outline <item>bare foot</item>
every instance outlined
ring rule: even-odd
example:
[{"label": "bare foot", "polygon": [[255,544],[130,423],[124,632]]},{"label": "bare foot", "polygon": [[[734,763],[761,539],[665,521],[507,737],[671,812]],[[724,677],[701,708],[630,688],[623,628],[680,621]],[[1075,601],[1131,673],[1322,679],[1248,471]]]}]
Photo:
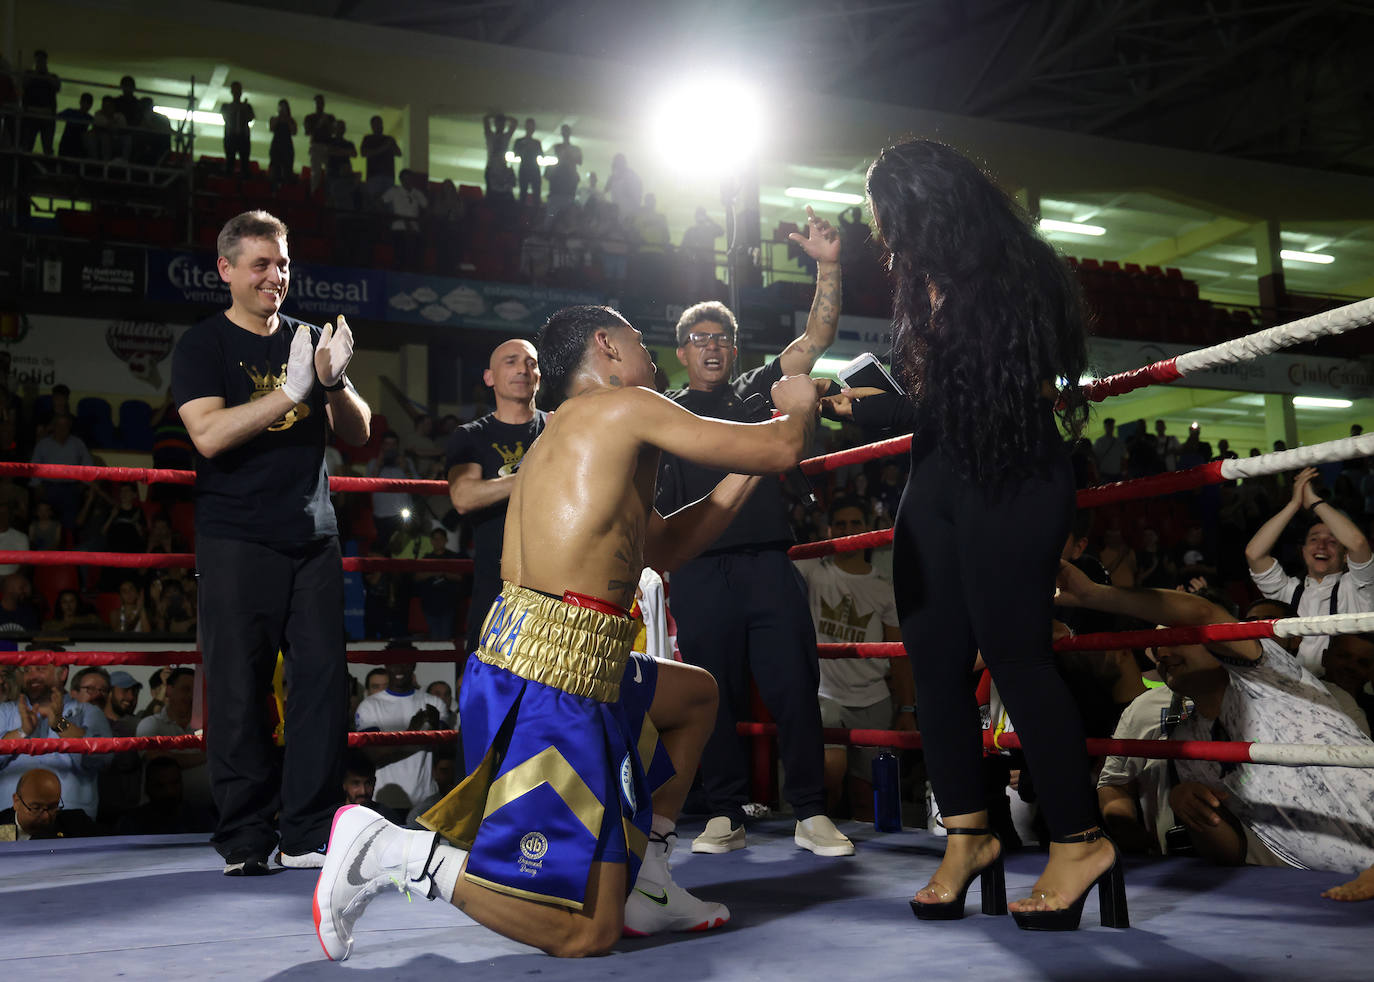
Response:
[{"label": "bare foot", "polygon": [[972,872],[992,863],[1001,852],[1000,843],[993,835],[948,835],[945,854],[940,865],[928,884],[916,893],[914,899],[917,904],[945,903],[955,899],[963,885],[971,879]]},{"label": "bare foot", "polygon": [[1355,879],[1322,892],[1324,898],[1341,901],[1352,902],[1374,899],[1374,866],[1358,875]]},{"label": "bare foot", "polygon": [[1009,910],[1021,912],[1060,910],[1068,907],[1111,867],[1116,859],[1116,852],[1110,841],[1103,838],[1091,843],[1051,843],[1048,864],[1032,888],[1030,897],[1012,902],[1008,906]]}]

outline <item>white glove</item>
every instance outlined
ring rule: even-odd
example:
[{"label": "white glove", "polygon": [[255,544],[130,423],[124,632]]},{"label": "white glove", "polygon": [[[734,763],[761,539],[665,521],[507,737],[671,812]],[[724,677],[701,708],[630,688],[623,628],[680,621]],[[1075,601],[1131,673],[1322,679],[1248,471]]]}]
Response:
[{"label": "white glove", "polygon": [[326,322],[315,350],[315,369],[321,384],[327,388],[337,386],[344,374],[353,352],[353,335],[342,314],[338,318],[338,328],[336,332],[333,322]]},{"label": "white glove", "polygon": [[309,395],[315,381],[315,369],[312,363],[312,342],[310,328],[303,324],[297,327],[291,345],[286,372],[286,377],[280,389],[295,403],[303,402]]}]

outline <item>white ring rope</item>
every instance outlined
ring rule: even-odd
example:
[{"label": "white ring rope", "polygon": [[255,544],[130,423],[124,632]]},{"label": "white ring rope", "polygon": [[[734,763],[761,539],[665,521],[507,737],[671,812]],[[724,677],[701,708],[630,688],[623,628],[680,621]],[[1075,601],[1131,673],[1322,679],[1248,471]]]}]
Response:
[{"label": "white ring rope", "polygon": [[1326,336],[1337,335],[1374,322],[1374,297],[1207,347],[1183,353],[1175,358],[1175,368],[1183,375],[1249,360],[1294,345]]},{"label": "white ring rope", "polygon": [[1353,437],[1349,437],[1284,451],[1273,452],[1254,457],[1226,459],[1221,462],[1221,475],[1228,479],[1246,478],[1297,470],[1309,466],[1364,457],[1374,456],[1374,433]]},{"label": "white ring rope", "polygon": [[1333,745],[1251,743],[1249,752],[1252,763],[1291,766],[1324,766],[1374,768],[1374,745],[1332,746]]},{"label": "white ring rope", "polygon": [[1374,612],[1356,612],[1316,616],[1281,618],[1273,621],[1273,633],[1275,637],[1295,637],[1354,634],[1366,633],[1374,631]]}]

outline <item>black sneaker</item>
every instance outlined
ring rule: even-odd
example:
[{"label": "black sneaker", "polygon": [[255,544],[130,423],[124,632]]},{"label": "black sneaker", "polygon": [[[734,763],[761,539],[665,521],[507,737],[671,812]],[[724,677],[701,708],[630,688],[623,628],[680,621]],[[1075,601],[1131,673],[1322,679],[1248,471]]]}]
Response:
[{"label": "black sneaker", "polygon": [[227,876],[259,876],[270,875],[271,870],[265,859],[255,857],[242,860],[232,861],[226,861],[223,872]]}]

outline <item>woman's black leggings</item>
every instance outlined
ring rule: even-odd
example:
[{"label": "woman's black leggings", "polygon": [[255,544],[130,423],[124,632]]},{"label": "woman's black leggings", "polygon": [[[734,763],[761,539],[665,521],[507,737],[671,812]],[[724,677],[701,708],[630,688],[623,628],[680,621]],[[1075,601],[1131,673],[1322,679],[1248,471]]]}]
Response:
[{"label": "woman's black leggings", "polygon": [[1090,785],[1081,715],[1056,669],[1051,643],[1052,600],[1059,559],[1074,513],[1074,486],[1068,456],[1058,451],[1037,476],[1009,482],[999,495],[960,478],[939,451],[913,446],[912,469],[897,513],[894,546],[894,585],[902,636],[915,676],[918,717],[928,772],[941,814],[957,816],[986,808],[981,774],[982,734],[972,675],[975,653],[980,651],[998,687],[1035,778],[1039,801],[1053,837],[1064,837],[1097,825],[1097,809]]}]

